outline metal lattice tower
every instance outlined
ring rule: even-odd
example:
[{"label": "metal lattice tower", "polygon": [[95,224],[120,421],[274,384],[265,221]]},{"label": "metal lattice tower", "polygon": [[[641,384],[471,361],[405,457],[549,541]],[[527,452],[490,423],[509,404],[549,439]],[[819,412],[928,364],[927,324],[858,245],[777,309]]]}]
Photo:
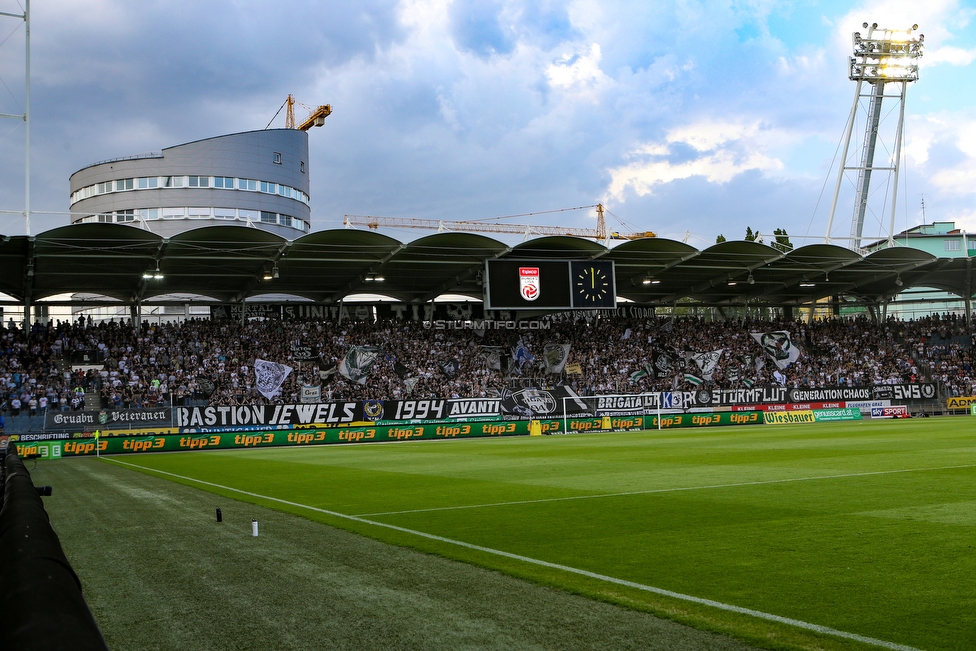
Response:
[{"label": "metal lattice tower", "polygon": [[[825,240],[829,242],[843,179],[847,173],[856,171],[854,211],[852,216],[849,245],[852,250],[860,249],[865,220],[872,194],[872,178],[875,172],[887,172],[892,180],[890,203],[889,245],[893,244],[895,211],[904,127],[905,101],[908,83],[918,80],[918,58],[922,56],[924,35],[913,36],[918,24],[906,30],[878,29],[877,23],[862,26],[868,30],[865,37],[859,31],[853,34],[853,55],[849,60],[849,78],[857,83],[854,99],[845,133],[843,153],[834,192]],[[898,101],[898,120],[894,135],[894,147],[885,162],[879,165],[875,164],[883,113],[882,108],[886,99]],[[852,135],[859,112],[865,115],[865,133],[859,159],[856,163],[849,159]],[[885,94],[886,86],[898,88],[898,94]]]}]

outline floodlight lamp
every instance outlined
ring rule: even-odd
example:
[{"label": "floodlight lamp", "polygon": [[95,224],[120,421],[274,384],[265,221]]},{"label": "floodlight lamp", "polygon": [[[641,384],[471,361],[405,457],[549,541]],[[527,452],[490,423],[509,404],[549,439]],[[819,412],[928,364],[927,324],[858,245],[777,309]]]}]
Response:
[{"label": "floodlight lamp", "polygon": [[279,277],[279,270],[276,264],[273,268],[272,277],[274,279],[278,279]]},{"label": "floodlight lamp", "polygon": [[900,277],[900,273],[896,275],[895,285],[899,287],[903,286],[904,283]]},{"label": "floodlight lamp", "polygon": [[731,280],[730,279],[727,283],[728,286],[733,286],[737,285],[737,281]]},{"label": "floodlight lamp", "polygon": [[755,280],[751,272],[750,272],[747,279],[748,284],[753,285],[755,282]]},{"label": "floodlight lamp", "polygon": [[154,271],[152,270],[147,270],[147,271],[143,273],[142,278],[145,279],[153,279],[154,277]]},{"label": "floodlight lamp", "polygon": [[808,288],[817,286],[816,285],[816,283],[810,282],[802,282],[798,285],[801,287]]},{"label": "floodlight lamp", "polygon": [[273,279],[273,275],[271,270],[267,266],[263,271],[262,280],[265,281],[269,281]]}]

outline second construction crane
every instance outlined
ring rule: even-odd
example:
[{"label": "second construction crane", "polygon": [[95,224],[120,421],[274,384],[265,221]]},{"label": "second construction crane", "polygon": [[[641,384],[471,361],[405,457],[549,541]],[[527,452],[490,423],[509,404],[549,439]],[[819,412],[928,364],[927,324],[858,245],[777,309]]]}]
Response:
[{"label": "second construction crane", "polygon": [[656,233],[650,231],[623,234],[607,230],[604,214],[605,210],[603,204],[596,204],[544,212],[559,212],[595,208],[597,213],[597,224],[595,229],[504,223],[489,223],[485,221],[467,220],[434,220],[430,219],[348,215],[344,215],[344,224],[348,229],[357,226],[366,226],[370,229],[386,228],[417,228],[444,231],[475,232],[533,236],[571,236],[601,240],[629,240],[656,237]]},{"label": "second construction crane", "polygon": [[[323,126],[325,122],[325,118],[331,115],[332,109],[331,105],[321,105],[315,108],[309,107],[296,100],[293,95],[289,94],[285,101],[265,128],[270,128],[271,124],[280,113],[282,108],[286,108],[285,125],[285,129],[295,129],[303,131],[307,131],[313,127],[318,127]],[[300,123],[296,125],[294,113],[294,105],[298,103],[309,111],[309,115]]]}]

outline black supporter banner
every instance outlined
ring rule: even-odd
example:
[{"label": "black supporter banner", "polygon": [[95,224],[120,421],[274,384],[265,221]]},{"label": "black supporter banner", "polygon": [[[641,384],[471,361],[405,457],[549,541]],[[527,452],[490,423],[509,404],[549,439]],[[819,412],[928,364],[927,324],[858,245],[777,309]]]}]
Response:
[{"label": "black supporter banner", "polygon": [[593,415],[590,408],[570,387],[559,386],[549,389],[527,388],[508,393],[501,401],[502,415],[524,418],[549,417],[561,416],[565,414],[573,416]]},{"label": "black supporter banner", "polygon": [[79,411],[60,411],[48,410],[45,415],[45,429],[72,432],[102,429],[141,427],[172,427],[172,413],[170,407],[151,409],[114,409]]},{"label": "black supporter banner", "polygon": [[235,406],[183,407],[174,408],[174,426],[182,428],[224,428],[264,426],[269,427],[289,426],[294,427],[309,425],[337,425],[363,421],[362,402],[333,402],[332,403]]},{"label": "black supporter banner", "polygon": [[[579,396],[570,387],[560,386],[549,389],[527,388],[507,393],[501,398],[374,400],[325,403],[243,406],[178,407],[172,409],[173,426],[185,429],[248,429],[345,425],[364,422],[495,419],[499,417],[516,418],[547,418],[567,416],[622,416],[654,414],[658,409],[676,411],[705,408],[819,402],[886,400],[936,400],[939,394],[934,383],[864,386],[862,387],[829,387],[813,389],[790,389],[780,386],[755,387],[748,389],[712,389],[606,396]],[[124,410],[100,412],[52,412],[48,414],[48,428],[64,431],[81,431],[98,427],[99,419],[109,419],[115,426],[146,427],[170,426],[170,409],[157,410]]]},{"label": "black supporter banner", "polygon": [[[245,305],[247,318],[282,319],[286,320],[349,321],[371,321],[375,318],[406,321],[455,321],[482,320],[485,316],[482,303],[454,303],[450,302],[415,304],[391,303],[378,303],[321,304],[307,303],[249,303]],[[211,318],[240,320],[242,308],[240,304],[211,306]]]}]

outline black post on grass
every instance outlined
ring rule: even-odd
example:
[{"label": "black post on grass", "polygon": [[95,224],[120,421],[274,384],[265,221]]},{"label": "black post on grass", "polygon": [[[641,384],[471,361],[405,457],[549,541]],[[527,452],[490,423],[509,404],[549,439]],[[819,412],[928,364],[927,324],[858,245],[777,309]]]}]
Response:
[{"label": "black post on grass", "polygon": [[0,627],[0,648],[33,651],[75,650],[80,651],[107,651],[107,646],[83,596],[80,582],[65,555],[29,473],[16,452],[16,444],[10,444],[2,464],[3,503],[0,509],[0,612],[2,616]]}]

